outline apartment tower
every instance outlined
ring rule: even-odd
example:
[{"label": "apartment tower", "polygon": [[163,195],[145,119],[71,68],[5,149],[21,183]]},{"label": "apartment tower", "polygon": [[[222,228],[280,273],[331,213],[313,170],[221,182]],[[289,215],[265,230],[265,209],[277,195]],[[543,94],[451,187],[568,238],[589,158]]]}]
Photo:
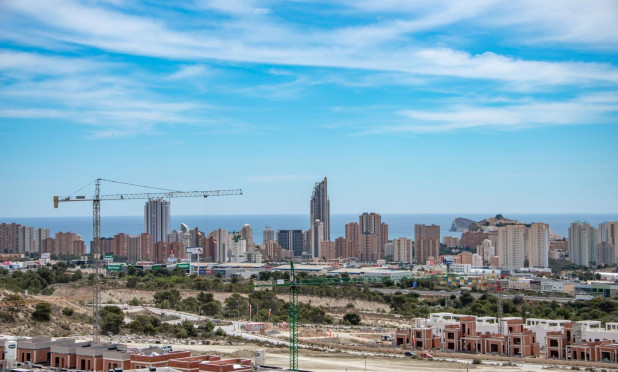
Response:
[{"label": "apartment tower", "polygon": [[170,203],[162,199],[149,199],[145,204],[144,212],[145,226],[145,233],[150,234],[153,238],[153,242],[166,241],[167,237],[170,232]]},{"label": "apartment tower", "polygon": [[[321,223],[319,232],[311,231],[312,241],[314,241],[316,237],[323,240],[330,241],[330,202],[328,196],[327,178],[324,177],[323,181],[315,183],[312,196],[310,202],[310,226],[313,230],[316,220],[319,220]],[[313,255],[314,250],[319,250],[319,241],[316,248],[312,243],[311,254]]]}]

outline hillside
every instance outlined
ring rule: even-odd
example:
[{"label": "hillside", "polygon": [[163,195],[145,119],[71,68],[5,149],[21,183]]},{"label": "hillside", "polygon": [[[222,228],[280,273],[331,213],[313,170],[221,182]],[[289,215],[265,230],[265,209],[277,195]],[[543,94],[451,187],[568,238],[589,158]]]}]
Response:
[{"label": "hillside", "polygon": [[[63,298],[46,296],[24,296],[18,293],[12,291],[0,289],[0,330],[0,334],[9,334],[27,336],[52,336],[63,337],[78,334],[82,335],[91,333],[91,317],[89,314],[90,310],[70,302]],[[50,321],[37,321],[32,318],[32,314],[34,311],[37,303],[51,303],[52,309]],[[62,312],[64,308],[73,309],[73,314],[69,316]]]},{"label": "hillside", "polygon": [[499,214],[494,217],[488,217],[481,221],[473,223],[469,225],[469,231],[481,231],[483,226],[494,226],[499,227],[509,225],[525,225],[524,223],[516,220],[512,220],[504,217],[500,214]]},{"label": "hillside", "polygon": [[471,224],[475,223],[475,221],[466,218],[460,217],[458,217],[453,221],[451,228],[450,227],[449,231],[454,232],[465,232],[469,230],[470,223]]}]

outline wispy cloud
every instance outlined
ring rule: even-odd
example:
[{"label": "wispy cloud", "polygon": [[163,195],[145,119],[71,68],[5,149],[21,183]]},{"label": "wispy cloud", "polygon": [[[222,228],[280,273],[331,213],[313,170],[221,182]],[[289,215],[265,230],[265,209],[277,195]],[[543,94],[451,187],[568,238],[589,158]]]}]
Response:
[{"label": "wispy cloud", "polygon": [[[216,9],[230,15],[231,19],[224,19],[200,29],[184,29],[172,26],[170,22],[122,12],[115,8],[91,5],[73,0],[50,0],[33,3],[15,0],[6,0],[3,5],[4,10],[21,18],[34,20],[45,27],[30,30],[13,17],[2,28],[20,27],[30,43],[37,38],[43,47],[48,40],[97,48],[110,51],[188,61],[218,60],[304,66],[315,66],[389,72],[401,72],[419,76],[439,76],[466,79],[494,80],[514,84],[507,86],[522,90],[524,85],[549,86],[587,82],[601,82],[614,85],[618,80],[618,69],[608,64],[581,62],[551,62],[509,57],[489,51],[475,54],[449,47],[430,47],[419,45],[409,37],[410,33],[429,30],[442,25],[467,19],[478,21],[506,4],[499,1],[477,1],[432,4],[424,2],[413,7],[409,16],[405,11],[411,6],[403,6],[404,12],[396,19],[359,25],[317,29],[304,31],[297,26],[265,14],[255,17],[255,9],[261,9],[260,2],[241,5],[223,1],[203,1],[201,6]],[[596,12],[584,12],[577,16],[586,20],[580,22],[583,34],[590,34],[588,30],[598,18],[611,30],[615,29],[616,12],[611,12],[611,4],[607,2],[594,2]],[[521,6],[513,6],[515,13],[532,22],[538,19],[540,12],[531,2]],[[349,9],[364,10],[378,8],[385,10],[402,6],[402,2],[392,1],[380,6],[372,6],[363,1],[356,5],[352,2],[344,2]],[[180,76],[197,72],[195,68],[179,72]],[[598,33],[618,35],[618,31]],[[575,3],[570,2],[569,8],[576,7]],[[494,27],[485,22],[487,29]],[[547,17],[555,20],[554,14]]]},{"label": "wispy cloud", "polygon": [[618,113],[618,93],[609,93],[583,96],[563,102],[540,102],[524,104],[514,104],[498,106],[457,105],[437,110],[403,110],[398,113],[408,120],[393,125],[375,126],[363,131],[362,134],[393,133],[409,132],[414,133],[432,133],[481,128],[504,130],[511,130],[542,126],[578,125],[615,123]]}]

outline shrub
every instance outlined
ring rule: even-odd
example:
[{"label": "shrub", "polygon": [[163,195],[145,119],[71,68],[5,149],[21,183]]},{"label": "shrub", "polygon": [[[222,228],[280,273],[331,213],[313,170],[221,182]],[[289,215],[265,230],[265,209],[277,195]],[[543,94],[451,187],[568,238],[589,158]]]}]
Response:
[{"label": "shrub", "polygon": [[52,307],[50,303],[42,302],[44,303],[39,303],[35,305],[35,310],[32,314],[32,318],[35,320],[40,321],[50,321],[51,317]]},{"label": "shrub", "polygon": [[482,360],[477,358],[475,359],[473,359],[472,364],[478,365],[482,364]]},{"label": "shrub", "polygon": [[74,314],[74,310],[71,308],[66,307],[62,309],[62,313],[66,316],[72,316]]}]

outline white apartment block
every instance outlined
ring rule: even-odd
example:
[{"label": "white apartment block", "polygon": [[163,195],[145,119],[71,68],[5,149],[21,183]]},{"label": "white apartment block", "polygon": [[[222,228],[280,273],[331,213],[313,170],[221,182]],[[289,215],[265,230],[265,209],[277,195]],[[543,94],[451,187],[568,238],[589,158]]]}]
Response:
[{"label": "white apartment block", "polygon": [[393,239],[393,262],[399,262],[408,263],[412,262],[413,257],[412,256],[413,251],[412,246],[413,248],[413,243],[412,239],[404,238]]},{"label": "white apartment block", "polygon": [[544,223],[533,223],[527,230],[527,237],[526,252],[529,263],[529,267],[548,267],[549,263],[548,259],[549,245],[549,225]]},{"label": "white apartment block", "polygon": [[594,262],[595,258],[596,234],[596,229],[586,223],[575,222],[570,225],[568,241],[569,251],[569,259],[572,263],[585,266],[589,266]]},{"label": "white apartment block", "polygon": [[496,253],[499,259],[499,266],[503,269],[507,269],[512,270],[524,267],[525,256],[526,252],[525,241],[525,235],[526,227],[523,225],[506,225],[498,228],[498,237]]},{"label": "white apartment block", "polygon": [[246,262],[247,245],[247,241],[243,238],[237,233],[230,233],[228,236],[227,246],[228,244],[228,262]]}]

